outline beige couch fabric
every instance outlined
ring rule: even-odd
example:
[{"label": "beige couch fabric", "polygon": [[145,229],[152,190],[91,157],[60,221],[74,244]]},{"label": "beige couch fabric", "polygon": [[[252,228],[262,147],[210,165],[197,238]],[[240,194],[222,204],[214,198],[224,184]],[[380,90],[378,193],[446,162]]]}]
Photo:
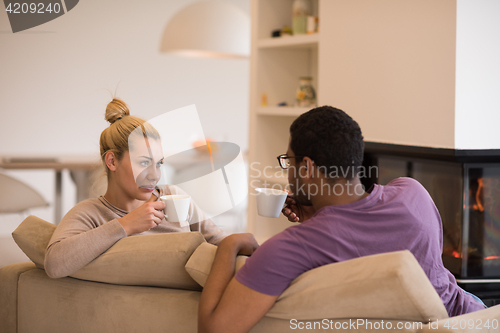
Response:
[{"label": "beige couch fabric", "polygon": [[[201,290],[200,286],[187,273],[184,267],[191,255],[200,244],[205,243],[204,237],[199,232],[191,232],[187,233],[169,233],[154,235],[146,235],[126,237],[120,240],[100,256],[83,268],[70,276],[84,280],[109,283],[121,285],[132,285],[153,286],[194,290]],[[13,233],[15,241],[23,251],[39,268],[43,268],[45,250],[56,226],[34,216],[28,216]]]},{"label": "beige couch fabric", "polygon": [[[200,290],[210,271],[218,247],[205,242],[200,233],[173,233],[169,234],[126,237],[119,241],[107,251],[73,276],[77,278],[50,279],[43,271],[34,269],[19,274],[18,305],[20,318],[32,318],[37,320],[19,320],[19,331],[53,332],[53,320],[62,321],[59,327],[103,331],[107,331],[108,326],[116,328],[125,325],[128,331],[141,332],[122,323],[130,323],[131,315],[139,324],[153,315],[164,316],[151,323],[155,330],[162,331],[161,322],[169,327],[179,325],[177,332],[196,331],[196,316],[199,293],[180,289]],[[299,276],[281,296],[263,320],[269,323],[261,331],[273,332],[273,328],[289,331],[292,324],[290,320],[320,321],[326,318],[342,323],[348,318],[393,320],[426,322],[440,318],[447,318],[447,313],[440,299],[413,255],[408,250],[359,258],[316,268]],[[55,226],[33,216],[26,219],[15,232],[18,242],[27,255],[39,264],[43,262],[46,245]],[[236,271],[243,265],[247,257],[238,257]],[[181,310],[182,316],[177,309],[171,313],[173,318],[169,317],[169,309],[176,306]],[[174,289],[129,286],[154,286]],[[100,317],[91,323],[85,322],[94,317]],[[105,318],[108,312],[111,318],[108,323]],[[9,299],[15,298],[15,294],[9,295]],[[79,279],[98,282],[81,281]]]},{"label": "beige couch fabric", "polygon": [[[311,319],[338,318],[372,318],[386,318],[390,312],[390,319],[399,319],[423,322],[427,322],[439,318],[447,318],[447,312],[438,295],[414,256],[408,251],[395,252],[364,257],[320,267],[303,274],[292,282],[266,316],[283,319]],[[203,286],[210,271],[216,252],[216,247],[209,244],[202,244],[194,253],[186,265],[186,269],[194,280]],[[237,270],[243,265],[243,260]],[[343,300],[336,303],[336,299]],[[330,304],[326,308],[323,304]]]},{"label": "beige couch fabric", "polygon": [[[20,274],[19,287],[19,311],[18,330],[5,330],[6,333],[22,332],[51,333],[84,332],[173,332],[178,333],[197,332],[197,314],[200,292],[165,288],[132,286],[132,287],[107,284],[80,280],[72,278],[51,279],[41,270],[35,269]],[[314,325],[314,321],[294,321],[265,317],[250,332],[255,333],[270,333],[299,331],[316,332],[334,331],[320,328],[301,330],[291,328],[301,325]],[[370,320],[373,329],[365,329],[360,325],[357,330],[352,328],[350,319],[326,319],[331,327],[338,325],[346,328],[336,331],[357,332],[385,332],[377,328],[383,321],[385,326],[390,322],[394,328],[400,321],[377,319]],[[417,332],[413,329],[391,330],[389,332]]]},{"label": "beige couch fabric", "polygon": [[[166,288],[112,285],[69,278],[51,279],[42,270],[38,269],[31,263],[11,265],[0,269],[0,321],[0,333],[89,332],[196,332],[197,310],[200,291],[175,290]],[[350,324],[359,319],[354,317],[347,318],[325,319],[333,327],[344,327],[340,329],[293,329],[294,325],[323,324],[324,320],[313,320],[295,321],[265,317],[250,331],[254,333],[273,333],[298,331],[313,332],[335,331],[342,332],[415,332],[415,323],[402,320],[390,320],[386,314],[384,318],[368,319],[369,324],[356,326]],[[500,318],[500,305],[488,309],[449,319],[459,321],[472,319],[476,322]],[[16,289],[19,277],[19,292],[15,291],[9,293],[19,300],[18,305],[12,305],[11,299],[4,299],[3,287],[8,286],[9,290]],[[498,332],[497,329],[475,329],[465,332]],[[17,318],[15,312],[5,317],[5,309],[15,309],[19,309]],[[465,331],[441,329],[437,332],[457,333]],[[398,324],[408,327],[402,330],[395,329]],[[382,322],[385,328],[391,323],[391,329],[380,329]],[[424,328],[423,332],[435,332]],[[377,307],[379,303],[373,303],[372,307]]]},{"label": "beige couch fabric", "polygon": [[37,270],[34,264],[30,262],[26,262],[24,263],[18,263],[5,266],[0,269],[0,332],[17,332],[16,326],[17,328],[18,302],[18,281],[21,274],[31,270]]},{"label": "beige couch fabric", "polygon": [[[203,243],[196,249],[186,264],[185,268],[188,273],[202,288],[205,284],[211,269],[217,250],[217,246],[207,243]],[[235,273],[243,266],[248,256],[237,256],[236,261]]]},{"label": "beige couch fabric", "polygon": [[433,332],[438,333],[496,333],[500,332],[500,304],[486,309],[466,314],[460,316],[441,319],[435,321],[424,326],[418,333],[429,333]]},{"label": "beige couch fabric", "polygon": [[[408,250],[361,257],[347,261],[322,266],[307,272],[295,279],[279,298],[267,316],[277,318],[315,319],[330,318],[382,318],[426,322],[439,318],[447,318],[447,312],[440,298],[417,261]],[[330,304],[326,308],[323,304]]]},{"label": "beige couch fabric", "polygon": [[184,267],[190,257],[197,247],[206,241],[201,233],[195,232],[175,233],[152,235],[146,235],[127,237],[120,240],[108,250],[96,259],[75,273],[70,276],[85,280],[103,282],[121,285],[133,285],[152,286],[196,290],[201,290],[200,286],[189,276]]},{"label": "beige couch fabric", "polygon": [[311,320],[289,320],[263,317],[249,333],[261,333],[265,332],[282,333],[303,332],[312,333],[323,332],[356,333],[360,332],[365,333],[381,333],[385,332],[396,333],[416,333],[422,324],[422,323],[398,320],[376,319],[365,320],[361,322],[356,319],[333,319]]},{"label": "beige couch fabric", "polygon": [[39,268],[43,269],[44,265],[45,251],[52,235],[56,228],[54,224],[48,222],[35,216],[29,216],[15,229],[12,235],[16,243],[21,249],[35,264]]},{"label": "beige couch fabric", "polygon": [[148,332],[196,332],[198,303],[200,292],[196,291],[152,287],[124,286],[85,281],[72,278],[51,279],[41,270],[34,270],[22,274],[19,283],[19,309],[18,332],[55,333],[82,332],[135,332],[139,333]]}]

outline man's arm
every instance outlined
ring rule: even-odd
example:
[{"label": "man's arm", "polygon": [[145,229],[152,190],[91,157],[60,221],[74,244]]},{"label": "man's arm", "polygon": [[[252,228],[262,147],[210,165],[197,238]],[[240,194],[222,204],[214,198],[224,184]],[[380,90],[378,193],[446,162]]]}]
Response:
[{"label": "man's arm", "polygon": [[198,333],[216,332],[220,333],[229,332],[233,333],[248,332],[267,312],[274,304],[278,296],[272,296],[260,293],[249,288],[239,282],[234,277],[235,263],[237,254],[250,255],[258,246],[252,234],[235,234],[227,237],[220,243],[208,278],[203,290],[200,300],[198,318]]}]

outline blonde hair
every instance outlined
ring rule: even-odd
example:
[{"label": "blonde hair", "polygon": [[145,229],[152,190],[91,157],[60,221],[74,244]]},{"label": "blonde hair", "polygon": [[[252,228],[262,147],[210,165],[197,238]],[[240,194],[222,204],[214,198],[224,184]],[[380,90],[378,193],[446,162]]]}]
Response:
[{"label": "blonde hair", "polygon": [[105,118],[111,125],[101,133],[100,140],[100,148],[101,158],[107,173],[109,174],[109,170],[106,165],[105,156],[107,152],[113,152],[117,160],[119,161],[123,158],[123,154],[129,150],[129,137],[139,125],[142,129],[142,134],[149,139],[159,139],[160,137],[156,129],[144,120],[135,116],[131,116],[127,104],[120,99],[115,98],[106,106]]}]

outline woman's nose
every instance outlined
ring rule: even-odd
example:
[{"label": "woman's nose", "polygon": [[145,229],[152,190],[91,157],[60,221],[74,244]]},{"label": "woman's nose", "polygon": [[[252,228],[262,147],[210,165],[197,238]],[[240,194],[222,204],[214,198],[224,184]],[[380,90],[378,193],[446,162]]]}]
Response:
[{"label": "woman's nose", "polygon": [[152,165],[147,168],[147,176],[148,180],[154,181],[158,181],[161,177],[161,167],[154,165]]}]

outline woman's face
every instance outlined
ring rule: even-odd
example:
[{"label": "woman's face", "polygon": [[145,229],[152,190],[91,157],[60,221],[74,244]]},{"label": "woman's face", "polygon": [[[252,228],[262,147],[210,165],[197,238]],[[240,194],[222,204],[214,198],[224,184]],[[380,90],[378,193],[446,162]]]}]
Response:
[{"label": "woman's face", "polygon": [[163,162],[163,154],[161,144],[159,140],[141,138],[134,140],[133,144],[129,144],[130,150],[124,153],[123,157],[118,166],[116,172],[117,179],[123,191],[130,197],[139,200],[145,201],[149,199],[155,187],[161,176],[161,165]]}]

